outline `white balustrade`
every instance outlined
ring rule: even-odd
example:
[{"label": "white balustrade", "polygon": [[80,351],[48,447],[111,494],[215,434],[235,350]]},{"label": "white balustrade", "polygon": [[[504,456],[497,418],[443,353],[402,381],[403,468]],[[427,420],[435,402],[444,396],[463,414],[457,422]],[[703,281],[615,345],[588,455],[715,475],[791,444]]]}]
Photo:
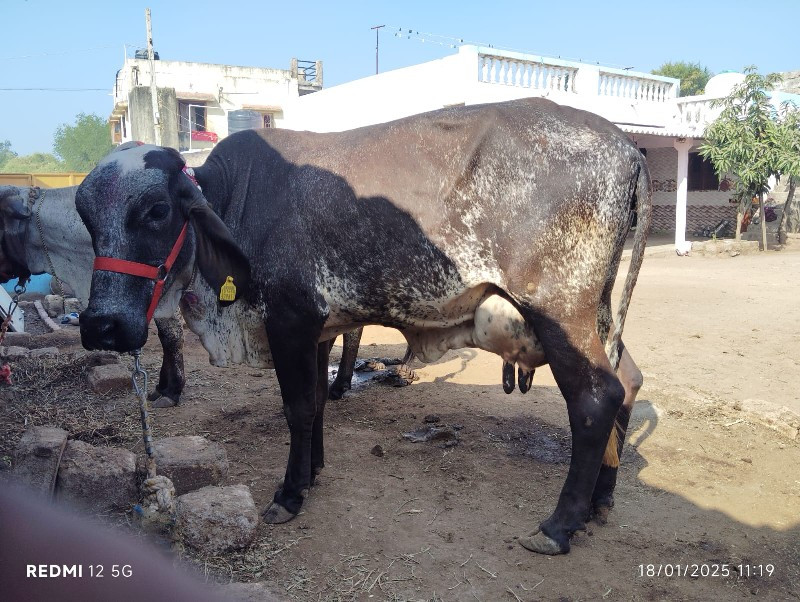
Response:
[{"label": "white balustrade", "polygon": [[543,90],[552,90],[570,93],[575,93],[575,78],[579,68],[543,60],[537,61],[506,56],[481,53],[479,57],[479,82]]},{"label": "white balustrade", "polygon": [[671,82],[655,78],[648,78],[622,72],[600,69],[600,75],[598,92],[599,96],[607,96],[616,97],[638,101],[662,103],[670,101],[676,97],[676,86]]}]

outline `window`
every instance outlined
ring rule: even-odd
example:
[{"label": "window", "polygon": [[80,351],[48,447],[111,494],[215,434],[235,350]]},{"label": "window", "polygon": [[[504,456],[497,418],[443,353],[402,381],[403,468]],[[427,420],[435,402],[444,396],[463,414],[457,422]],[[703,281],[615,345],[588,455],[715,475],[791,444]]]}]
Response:
[{"label": "window", "polygon": [[207,109],[205,105],[202,101],[185,100],[178,100],[178,124],[179,150],[183,151],[188,150],[191,146],[191,132],[202,132],[206,131],[206,119]]},{"label": "window", "polygon": [[705,159],[697,153],[689,153],[688,178],[688,191],[706,191],[713,190],[715,191],[719,189],[719,180],[714,170],[713,164]]},{"label": "window", "polygon": [[271,128],[273,127],[272,114],[266,113],[267,114],[263,114],[263,128]]}]

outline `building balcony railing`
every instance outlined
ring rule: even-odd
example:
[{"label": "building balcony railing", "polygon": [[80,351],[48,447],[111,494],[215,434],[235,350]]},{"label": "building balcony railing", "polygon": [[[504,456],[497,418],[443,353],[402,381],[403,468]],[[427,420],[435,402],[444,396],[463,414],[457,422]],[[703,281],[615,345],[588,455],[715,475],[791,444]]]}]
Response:
[{"label": "building balcony railing", "polygon": [[621,98],[635,102],[664,103],[673,101],[678,95],[679,85],[676,79],[621,69],[616,69],[581,63],[488,48],[477,48],[478,60],[478,81],[482,83],[518,87],[542,91],[554,91],[562,93]]},{"label": "building balcony railing", "polygon": [[513,58],[508,56],[480,53],[479,58],[479,81],[487,83],[505,85],[542,90],[555,90],[571,93],[575,93],[575,79],[578,68],[543,60],[537,61],[521,58]]},{"label": "building balcony railing", "polygon": [[704,132],[706,127],[718,117],[722,110],[722,107],[713,107],[712,105],[714,98],[696,96],[683,99],[677,99],[676,104],[678,109],[677,118],[678,122],[683,126],[693,129],[700,135]]}]

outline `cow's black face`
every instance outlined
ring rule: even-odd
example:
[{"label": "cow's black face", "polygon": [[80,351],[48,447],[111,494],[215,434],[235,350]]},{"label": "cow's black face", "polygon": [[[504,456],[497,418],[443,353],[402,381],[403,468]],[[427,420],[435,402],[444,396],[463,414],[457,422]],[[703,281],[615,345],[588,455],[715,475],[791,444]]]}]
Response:
[{"label": "cow's black face", "polygon": [[[141,145],[115,151],[103,160],[84,180],[76,193],[76,207],[91,236],[96,256],[115,258],[157,267],[164,263],[186,219],[180,207],[182,195],[193,192],[184,188],[192,185],[182,172],[183,160],[175,151],[147,145]],[[94,271],[89,304],[81,317],[81,332],[83,345],[89,349],[112,349],[118,351],[128,351],[142,347],[147,337],[146,313],[154,291],[154,281],[142,277],[109,271]],[[191,256],[191,244],[187,239],[170,275],[166,288]]]},{"label": "cow's black face", "polygon": [[[91,236],[96,256],[114,258],[155,267],[163,265],[187,220],[192,224],[182,248],[167,278],[162,295],[177,295],[176,275],[187,271],[193,254],[203,278],[217,291],[229,276],[234,278],[239,296],[245,292],[249,281],[249,263],[233,241],[227,228],[211,209],[199,189],[183,172],[184,161],[174,149],[145,145],[123,145],[100,162],[79,187],[76,196],[76,207]],[[123,352],[140,348],[146,342],[148,329],[147,310],[153,296],[155,285],[153,280],[125,273],[99,270],[93,273],[89,305],[81,316],[82,344],[89,349],[109,349]]]}]

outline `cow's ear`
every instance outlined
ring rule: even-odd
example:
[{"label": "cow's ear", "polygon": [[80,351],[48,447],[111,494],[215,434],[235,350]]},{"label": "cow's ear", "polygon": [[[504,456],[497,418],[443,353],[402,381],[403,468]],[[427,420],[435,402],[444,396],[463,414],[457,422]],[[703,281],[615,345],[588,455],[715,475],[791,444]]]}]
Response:
[{"label": "cow's ear", "polygon": [[196,259],[199,270],[202,276],[215,292],[221,305],[225,306],[244,296],[250,285],[250,264],[244,253],[235,242],[229,229],[213,210],[198,188],[190,183],[182,189],[182,202],[184,213],[190,220],[196,236]]}]

